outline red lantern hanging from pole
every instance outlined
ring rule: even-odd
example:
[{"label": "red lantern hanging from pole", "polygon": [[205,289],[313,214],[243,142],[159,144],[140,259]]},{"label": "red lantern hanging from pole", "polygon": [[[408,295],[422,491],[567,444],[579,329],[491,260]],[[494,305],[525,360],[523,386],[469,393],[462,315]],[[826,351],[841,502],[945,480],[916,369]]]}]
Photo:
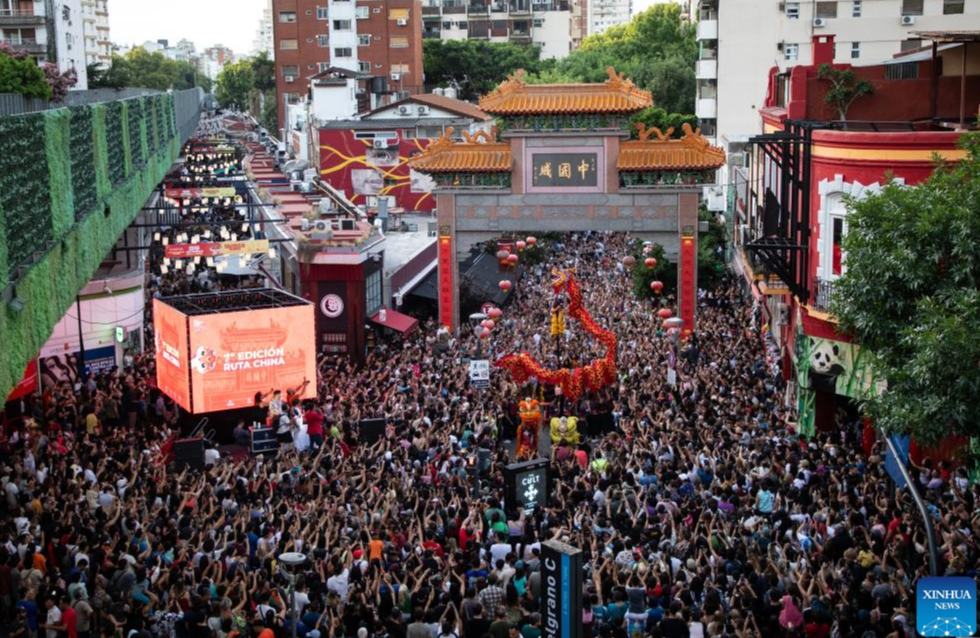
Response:
[{"label": "red lantern hanging from pole", "polygon": [[490,337],[491,333],[491,331],[485,328],[480,331],[479,336],[480,339],[486,339]]},{"label": "red lantern hanging from pole", "polygon": [[516,246],[519,251],[524,250],[527,244],[524,240],[519,240],[516,242]]},{"label": "red lantern hanging from pole", "polygon": [[664,285],[661,281],[656,280],[650,282],[650,289],[656,294],[660,294],[663,289]]},{"label": "red lantern hanging from pole", "polygon": [[490,319],[497,320],[502,316],[503,312],[500,308],[496,307],[491,307],[486,313]]},{"label": "red lantern hanging from pole", "polygon": [[526,244],[531,246],[536,245],[537,241],[537,238],[533,236],[528,236],[526,239]]},{"label": "red lantern hanging from pole", "polygon": [[511,289],[512,285],[512,281],[504,279],[500,281],[498,285],[501,291],[507,292]]},{"label": "red lantern hanging from pole", "polygon": [[513,266],[516,266],[519,260],[519,259],[518,255],[514,254],[510,254],[507,258],[508,263]]},{"label": "red lantern hanging from pole", "polygon": [[651,269],[655,268],[657,264],[657,260],[655,258],[651,257],[647,257],[644,262],[647,268]]},{"label": "red lantern hanging from pole", "polygon": [[510,255],[509,251],[505,250],[498,250],[496,254],[497,259],[503,261],[507,260]]},{"label": "red lantern hanging from pole", "polygon": [[657,311],[657,315],[662,319],[669,319],[673,315],[672,311],[668,308],[662,308]]}]

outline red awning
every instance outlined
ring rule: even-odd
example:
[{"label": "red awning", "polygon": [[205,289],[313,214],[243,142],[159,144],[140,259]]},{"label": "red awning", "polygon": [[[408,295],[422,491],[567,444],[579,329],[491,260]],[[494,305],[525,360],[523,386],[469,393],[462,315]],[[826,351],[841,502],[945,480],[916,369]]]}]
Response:
[{"label": "red awning", "polygon": [[380,311],[371,317],[371,321],[385,327],[396,331],[405,334],[412,332],[418,325],[418,320],[412,317],[391,309],[384,310],[385,315],[384,320],[382,320]]}]

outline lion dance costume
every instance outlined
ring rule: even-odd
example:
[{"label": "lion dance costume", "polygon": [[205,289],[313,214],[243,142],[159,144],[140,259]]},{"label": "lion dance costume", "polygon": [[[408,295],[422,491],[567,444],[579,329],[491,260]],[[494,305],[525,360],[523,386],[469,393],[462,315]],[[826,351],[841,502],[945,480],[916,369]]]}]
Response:
[{"label": "lion dance costume", "polygon": [[538,454],[538,437],[541,420],[540,403],[535,399],[528,397],[518,403],[520,422],[517,431],[517,438],[516,457],[521,460],[527,460],[535,458]]}]

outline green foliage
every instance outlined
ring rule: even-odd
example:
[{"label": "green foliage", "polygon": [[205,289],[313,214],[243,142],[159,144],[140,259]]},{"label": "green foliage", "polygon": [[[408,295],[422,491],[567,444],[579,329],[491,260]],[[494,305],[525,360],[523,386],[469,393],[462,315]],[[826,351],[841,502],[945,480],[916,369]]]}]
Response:
[{"label": "green foliage", "polygon": [[198,71],[196,65],[186,61],[174,61],[159,52],[150,53],[141,47],[135,47],[124,56],[113,55],[109,68],[97,74],[94,79],[90,77],[89,88],[104,88],[141,87],[160,90],[179,90],[200,87],[209,92],[212,84],[209,79]]},{"label": "green foliage", "polygon": [[631,137],[635,139],[639,136],[635,124],[641,122],[645,124],[647,128],[656,127],[666,134],[670,127],[674,129],[671,137],[678,138],[683,135],[682,125],[686,123],[696,130],[698,126],[698,118],[694,115],[688,115],[677,113],[668,113],[665,109],[655,106],[646,108],[632,116],[630,122]]},{"label": "green foliage", "polygon": [[841,121],[845,121],[847,112],[854,101],[861,97],[873,94],[874,90],[872,85],[864,80],[858,81],[853,69],[837,69],[826,63],[820,65],[817,77],[830,83],[830,87],[824,97],[825,102],[836,109]]},{"label": "green foliage", "polygon": [[276,83],[275,70],[275,64],[274,60],[270,59],[267,52],[263,51],[250,59],[250,62],[254,76],[254,88],[263,93],[275,90]]},{"label": "green foliage", "polygon": [[886,430],[911,433],[920,441],[931,442],[950,434],[980,436],[980,425],[976,409],[980,385],[980,243],[980,136],[974,134],[961,138],[969,157],[954,167],[939,165],[930,178],[916,187],[887,186],[880,194],[852,204],[844,244],[846,272],[835,284],[831,307],[843,330],[851,334],[873,354],[877,376],[887,379],[887,390],[866,402],[869,411]]},{"label": "green foliage", "polygon": [[606,68],[611,66],[631,79],[639,86],[652,92],[655,103],[667,112],[690,113],[694,111],[696,84],[694,72],[697,57],[696,26],[682,19],[679,5],[669,3],[655,6],[635,16],[631,22],[610,28],[603,33],[587,37],[578,49],[533,80],[568,82],[599,82],[607,79]]},{"label": "green foliage", "polygon": [[701,208],[699,212],[699,221],[708,221],[708,231],[704,233],[699,233],[697,257],[698,273],[697,279],[698,287],[707,290],[716,288],[721,282],[725,274],[726,268],[725,258],[726,234],[725,226],[717,221],[717,217],[705,208]]},{"label": "green foliage", "polygon": [[[0,394],[4,395],[17,383],[27,363],[49,337],[52,329],[93,273],[123,230],[129,225],[180,151],[174,122],[163,122],[161,145],[150,150],[143,170],[134,171],[115,186],[111,187],[106,119],[108,105],[104,104],[0,118],[0,287],[16,279],[16,294],[25,304],[19,313],[5,304],[0,309],[0,341],[4,350],[0,362]],[[129,109],[119,109],[120,138],[131,150],[137,146],[143,130],[130,130],[132,120],[125,114],[141,110],[147,120],[157,111],[174,120],[173,96],[161,95],[129,100]],[[137,99],[143,107],[132,107]]]},{"label": "green foliage", "polygon": [[[663,247],[658,244],[654,244],[649,254],[644,255],[642,251],[642,241],[638,239],[634,243],[631,253],[637,261],[632,268],[632,275],[634,291],[638,298],[660,298],[676,293],[677,265],[666,258]],[[650,282],[660,280],[664,285],[661,293],[655,294],[650,288]],[[656,258],[657,262],[653,268],[648,268],[643,261],[648,257]]]},{"label": "green foliage", "polygon": [[491,91],[511,73],[522,68],[529,73],[535,73],[547,66],[540,60],[540,49],[536,46],[474,40],[452,40],[424,39],[423,44],[424,65],[426,84],[430,87],[454,87],[458,89],[458,99],[473,100]]},{"label": "green foliage", "polygon": [[46,81],[44,73],[33,58],[28,57],[20,58],[0,52],[0,93],[16,93],[24,96],[49,100],[53,96],[51,87]]},{"label": "green foliage", "polygon": [[121,101],[105,102],[105,129],[109,162],[108,173],[111,185],[116,186],[126,178],[125,155],[125,149],[123,135],[123,105]]},{"label": "green foliage", "polygon": [[278,102],[276,94],[274,90],[270,90],[263,93],[261,102],[262,104],[262,111],[259,120],[261,125],[269,131],[277,131],[278,123]]},{"label": "green foliage", "polygon": [[256,85],[256,77],[250,60],[242,60],[224,66],[216,78],[215,96],[219,103],[224,107],[237,109],[243,111],[248,110],[250,105],[250,96]]}]

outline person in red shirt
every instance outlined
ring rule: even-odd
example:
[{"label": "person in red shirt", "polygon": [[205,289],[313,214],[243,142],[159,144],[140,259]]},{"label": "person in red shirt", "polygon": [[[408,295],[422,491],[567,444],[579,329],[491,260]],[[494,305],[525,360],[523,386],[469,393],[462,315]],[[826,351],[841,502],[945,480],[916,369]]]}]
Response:
[{"label": "person in red shirt", "polygon": [[324,441],[324,429],[323,429],[325,418],[320,409],[312,404],[309,409],[304,414],[304,420],[307,425],[307,432],[310,438],[310,444],[313,449],[319,449],[322,445]]},{"label": "person in red shirt", "polygon": [[77,625],[77,614],[75,610],[71,605],[66,594],[59,599],[59,607],[61,611],[61,621],[59,625],[54,625],[48,627],[52,629],[65,633],[66,638],[78,638]]}]

